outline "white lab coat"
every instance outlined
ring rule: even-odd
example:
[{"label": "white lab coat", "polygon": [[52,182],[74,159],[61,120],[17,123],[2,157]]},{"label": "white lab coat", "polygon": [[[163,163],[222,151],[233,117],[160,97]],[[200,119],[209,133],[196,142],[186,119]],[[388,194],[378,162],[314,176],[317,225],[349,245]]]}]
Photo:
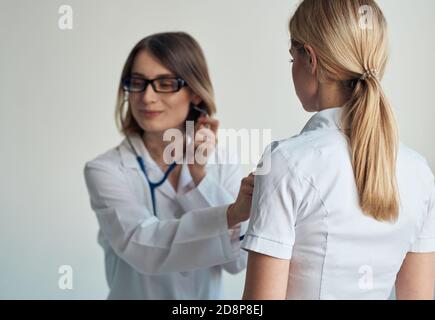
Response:
[{"label": "white lab coat", "polygon": [[[197,187],[193,182],[187,165],[183,165],[176,193],[168,179],[156,191],[157,218],[153,214],[149,186],[126,139],[119,146],[86,163],[84,173],[92,208],[96,214],[100,228],[98,241],[105,251],[106,276],[110,290],[108,299],[221,299],[221,273],[223,269],[233,274],[237,273],[245,268],[247,255],[240,247],[239,238],[246,228],[245,223],[233,229],[228,229],[226,212],[229,204],[235,201],[241,182],[241,172],[238,164],[224,164],[208,163],[206,176]],[[136,135],[130,138],[134,148],[142,155],[150,181],[159,181],[163,175],[162,171],[149,155],[140,137]],[[221,150],[217,149],[217,155],[221,157]]]}]

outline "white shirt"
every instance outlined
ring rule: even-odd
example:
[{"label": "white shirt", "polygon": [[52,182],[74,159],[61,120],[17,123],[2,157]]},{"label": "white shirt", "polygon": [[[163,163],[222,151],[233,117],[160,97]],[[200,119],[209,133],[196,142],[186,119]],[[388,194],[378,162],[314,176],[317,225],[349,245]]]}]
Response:
[{"label": "white shirt", "polygon": [[[153,215],[153,211],[149,186],[138,164],[136,157],[126,139],[119,146],[86,163],[84,173],[92,208],[96,214],[100,228],[98,241],[105,251],[106,276],[110,290],[108,299],[219,299],[221,295],[221,273],[223,269],[231,273],[237,273],[245,268],[247,255],[240,247],[241,228],[246,229],[242,224],[228,231],[226,212],[229,204],[234,202],[240,187],[241,175],[239,166],[235,164],[207,164],[207,174],[196,188],[186,164],[182,166],[177,192],[167,179],[156,191],[157,218]],[[149,155],[140,137],[137,135],[130,138],[134,147],[143,158],[151,182],[159,181],[164,173]]]},{"label": "white shirt", "polygon": [[364,214],[360,209],[347,140],[340,128],[341,108],[322,110],[313,116],[299,135],[284,141],[272,143],[264,158],[270,151],[271,171],[268,175],[256,176],[251,216],[246,237],[242,244],[243,248],[274,257],[290,260],[287,299],[388,299],[395,282],[396,276],[408,252],[435,252],[435,196],[434,177],[427,163],[420,155],[403,145],[399,147],[397,163],[397,175],[400,198],[400,213],[397,223],[382,223]]}]

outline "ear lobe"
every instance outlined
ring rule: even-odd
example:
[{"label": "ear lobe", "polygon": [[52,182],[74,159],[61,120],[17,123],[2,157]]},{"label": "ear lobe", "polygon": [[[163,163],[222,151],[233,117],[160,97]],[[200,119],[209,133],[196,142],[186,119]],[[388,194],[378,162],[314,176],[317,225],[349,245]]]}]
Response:
[{"label": "ear lobe", "polygon": [[315,63],[313,59],[310,58],[310,62],[311,72],[314,76],[316,73],[317,67],[317,63]]},{"label": "ear lobe", "polygon": [[199,105],[202,101],[201,97],[197,95],[193,95],[193,96],[192,100],[191,100],[194,105]]}]

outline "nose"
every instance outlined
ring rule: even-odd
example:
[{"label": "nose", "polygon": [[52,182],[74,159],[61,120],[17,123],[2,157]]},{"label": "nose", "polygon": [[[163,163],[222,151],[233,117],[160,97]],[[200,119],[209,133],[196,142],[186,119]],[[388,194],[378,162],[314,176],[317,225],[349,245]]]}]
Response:
[{"label": "nose", "polygon": [[147,105],[157,101],[157,94],[154,90],[150,82],[148,84],[143,93],[143,102]]}]

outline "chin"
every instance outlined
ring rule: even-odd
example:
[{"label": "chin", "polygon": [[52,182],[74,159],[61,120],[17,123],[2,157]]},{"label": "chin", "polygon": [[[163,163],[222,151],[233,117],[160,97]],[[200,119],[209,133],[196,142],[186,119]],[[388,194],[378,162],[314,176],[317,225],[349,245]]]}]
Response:
[{"label": "chin", "polygon": [[161,123],[152,123],[148,122],[146,123],[142,122],[140,126],[145,132],[154,133],[162,132],[168,129],[169,128],[165,125]]},{"label": "chin", "polygon": [[169,122],[167,121],[162,121],[162,119],[143,120],[140,122],[140,126],[145,132],[154,133],[162,133],[170,129],[178,129],[183,130],[184,128],[184,122],[179,123],[178,121]]}]

